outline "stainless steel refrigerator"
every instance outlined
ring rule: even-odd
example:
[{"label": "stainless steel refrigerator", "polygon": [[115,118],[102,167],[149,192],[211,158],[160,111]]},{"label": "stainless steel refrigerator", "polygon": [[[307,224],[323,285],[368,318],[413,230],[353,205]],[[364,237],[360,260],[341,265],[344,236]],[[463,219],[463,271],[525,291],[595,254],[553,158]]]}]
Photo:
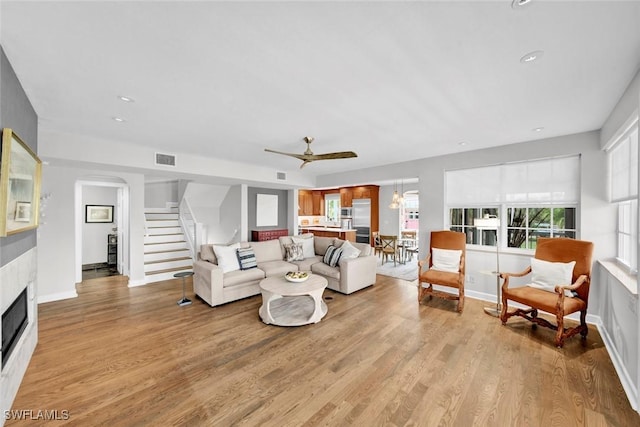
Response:
[{"label": "stainless steel refrigerator", "polygon": [[352,211],[353,221],[352,219],[353,226],[356,231],[356,242],[363,243],[370,243],[371,212],[371,199],[352,199]]}]

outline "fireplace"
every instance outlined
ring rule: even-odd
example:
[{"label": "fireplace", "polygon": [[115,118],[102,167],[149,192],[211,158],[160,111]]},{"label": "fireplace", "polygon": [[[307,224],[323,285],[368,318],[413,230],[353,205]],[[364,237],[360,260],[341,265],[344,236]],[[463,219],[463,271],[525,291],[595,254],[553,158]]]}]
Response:
[{"label": "fireplace", "polygon": [[2,315],[2,366],[5,366],[6,362],[19,340],[28,323],[27,296],[27,289],[26,287]]}]

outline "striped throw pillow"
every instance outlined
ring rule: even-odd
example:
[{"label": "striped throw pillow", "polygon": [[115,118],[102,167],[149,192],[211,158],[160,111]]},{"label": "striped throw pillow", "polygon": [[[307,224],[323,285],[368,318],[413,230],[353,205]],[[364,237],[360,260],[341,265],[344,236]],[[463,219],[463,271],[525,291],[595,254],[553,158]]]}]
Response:
[{"label": "striped throw pillow", "polygon": [[332,267],[336,267],[342,253],[342,249],[336,247],[331,244],[327,249],[327,250],[323,258],[323,262],[328,265]]},{"label": "striped throw pillow", "polygon": [[236,250],[239,265],[241,270],[246,270],[258,267],[255,254],[252,248],[240,248]]}]

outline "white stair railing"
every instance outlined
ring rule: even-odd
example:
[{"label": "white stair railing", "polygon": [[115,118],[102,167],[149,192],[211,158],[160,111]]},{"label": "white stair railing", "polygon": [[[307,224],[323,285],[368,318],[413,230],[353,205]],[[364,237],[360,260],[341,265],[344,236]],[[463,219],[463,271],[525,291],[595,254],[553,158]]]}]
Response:
[{"label": "white stair railing", "polygon": [[187,199],[183,198],[179,206],[179,217],[181,226],[186,237],[188,246],[193,260],[196,261],[198,250],[202,242],[203,231],[204,229],[203,224],[198,222],[190,205]]}]

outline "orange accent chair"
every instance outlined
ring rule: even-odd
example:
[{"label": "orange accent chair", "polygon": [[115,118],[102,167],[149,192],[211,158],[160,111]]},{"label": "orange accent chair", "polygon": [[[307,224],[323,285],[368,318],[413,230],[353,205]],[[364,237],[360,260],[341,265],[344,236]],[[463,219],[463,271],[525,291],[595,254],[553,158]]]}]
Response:
[{"label": "orange accent chair", "polygon": [[[553,291],[540,289],[533,286],[509,287],[509,278],[514,277],[523,277],[533,272],[531,265],[521,273],[501,273],[500,275],[504,280],[502,286],[502,308],[500,318],[504,326],[510,317],[518,315],[534,323],[533,328],[539,325],[556,330],[555,344],[558,348],[562,347],[566,339],[578,333],[585,339],[588,332],[586,321],[592,264],[593,242],[564,238],[538,238],[534,258],[553,263],[567,263],[575,261],[571,278],[571,283],[555,283]],[[572,328],[564,328],[564,317],[575,312],[580,312],[580,324]],[[537,316],[539,310],[555,315],[557,325]],[[518,308],[513,311],[508,311],[508,300],[512,300],[531,308],[525,309]],[[574,296],[570,298],[564,294],[571,291]]]},{"label": "orange accent chair", "polygon": [[[426,295],[435,296],[441,298],[458,301],[457,307],[457,311],[462,313],[464,305],[465,258],[466,252],[466,236],[464,233],[451,231],[433,231],[431,234],[429,252],[424,260],[418,260],[418,300],[419,304]],[[446,271],[441,270],[436,258],[436,264],[434,269],[434,249],[442,249],[448,251],[460,251],[459,263]],[[458,289],[458,295],[433,289],[433,285],[441,285]],[[428,270],[423,271],[423,267],[428,266]],[[429,285],[424,287],[423,283]]]}]

